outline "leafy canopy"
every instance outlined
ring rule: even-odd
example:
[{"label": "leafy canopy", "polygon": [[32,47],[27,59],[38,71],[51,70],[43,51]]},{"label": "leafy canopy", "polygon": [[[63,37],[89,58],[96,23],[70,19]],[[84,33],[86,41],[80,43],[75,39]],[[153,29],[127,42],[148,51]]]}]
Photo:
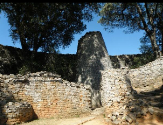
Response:
[{"label": "leafy canopy", "polygon": [[152,49],[156,56],[157,57],[159,57],[160,51],[158,44],[157,38],[155,38],[159,36],[163,37],[163,3],[105,3],[103,6],[101,11],[100,12],[101,19],[99,21],[105,28],[106,30],[113,31],[114,28],[125,28],[124,32],[125,31],[127,33],[132,33],[136,31],[144,30],[147,37],[149,37],[149,39],[151,43]]},{"label": "leafy canopy", "polygon": [[4,12],[5,12],[8,19],[8,21],[11,27],[10,32],[10,34],[14,42],[18,40],[20,40],[21,45],[23,50],[26,51],[30,49],[36,52],[40,49],[45,52],[50,52],[54,51],[60,47],[65,47],[69,45],[71,45],[70,44],[74,38],[74,34],[80,33],[82,31],[86,29],[86,25],[83,22],[84,20],[89,21],[93,20],[92,19],[92,12],[97,12],[99,4],[97,3],[1,3],[1,7]]}]

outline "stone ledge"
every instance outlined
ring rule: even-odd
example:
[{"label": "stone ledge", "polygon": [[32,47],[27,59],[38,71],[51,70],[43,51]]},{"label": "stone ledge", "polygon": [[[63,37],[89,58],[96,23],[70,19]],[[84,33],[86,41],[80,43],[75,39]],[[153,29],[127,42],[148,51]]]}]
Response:
[{"label": "stone ledge", "polygon": [[[2,107],[1,106],[2,110],[2,113],[4,117],[4,119],[5,119],[7,120],[2,120],[6,122],[6,125],[17,124],[24,122],[25,122],[29,121],[33,119],[34,113],[32,106],[27,102],[9,102],[6,104]],[[2,122],[1,124],[3,124]]]}]

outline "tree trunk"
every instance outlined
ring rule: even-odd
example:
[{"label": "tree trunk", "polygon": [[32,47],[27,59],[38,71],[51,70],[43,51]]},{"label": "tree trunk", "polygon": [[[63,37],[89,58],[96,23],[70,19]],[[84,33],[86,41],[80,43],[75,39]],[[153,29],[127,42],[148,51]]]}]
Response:
[{"label": "tree trunk", "polygon": [[163,54],[163,33],[162,31],[162,35],[161,44],[161,57]]},{"label": "tree trunk", "polygon": [[157,46],[156,38],[156,34],[155,29],[153,32],[149,33],[148,34],[148,35],[150,38],[151,43],[154,54],[154,55],[156,59],[160,57],[161,56],[161,52],[158,45]]},{"label": "tree trunk", "polygon": [[29,48],[24,37],[22,36],[20,36],[20,40],[21,44],[24,57],[28,56],[29,52]]},{"label": "tree trunk", "polygon": [[34,40],[33,52],[32,53],[32,58],[35,60],[39,46],[38,43],[38,39],[37,36]]}]

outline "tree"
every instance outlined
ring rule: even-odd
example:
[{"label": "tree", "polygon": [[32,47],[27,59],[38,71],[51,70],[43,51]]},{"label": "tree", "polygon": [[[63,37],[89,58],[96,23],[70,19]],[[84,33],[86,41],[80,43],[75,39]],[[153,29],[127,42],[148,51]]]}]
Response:
[{"label": "tree", "polygon": [[96,11],[97,13],[98,9],[98,3],[1,3],[1,7],[4,12],[5,12],[8,19],[8,21],[11,27],[10,34],[14,42],[15,41],[20,40],[21,45],[24,52],[29,52],[27,51],[31,50],[35,53],[40,49],[45,52],[51,52],[62,46],[63,47],[69,46],[75,36],[72,35],[79,33],[87,28],[86,27],[86,26],[83,22],[83,20],[90,21],[92,20],[92,12]]},{"label": "tree", "polygon": [[150,43],[150,40],[148,36],[146,35],[144,36],[141,38],[140,37],[140,41],[141,45],[139,49],[142,54],[151,53],[153,52],[152,47]]},{"label": "tree", "polygon": [[[142,54],[153,54],[153,52],[151,44],[149,37],[145,34],[141,39],[140,37],[140,41],[141,45],[139,49]],[[157,43],[157,44],[159,47],[159,48],[163,54],[162,49],[162,39],[160,33],[157,33],[156,39]]]},{"label": "tree", "polygon": [[[161,52],[157,43],[156,38],[158,31],[161,35],[161,36],[163,40],[163,34],[162,30],[163,24],[163,3],[105,3],[100,12],[101,19],[99,21],[107,30],[111,30],[115,28],[126,28],[126,33],[132,33],[136,31],[144,30],[146,34],[150,40],[152,48],[153,51],[156,58],[160,57],[161,53]],[[161,22],[161,26],[160,24]]]}]

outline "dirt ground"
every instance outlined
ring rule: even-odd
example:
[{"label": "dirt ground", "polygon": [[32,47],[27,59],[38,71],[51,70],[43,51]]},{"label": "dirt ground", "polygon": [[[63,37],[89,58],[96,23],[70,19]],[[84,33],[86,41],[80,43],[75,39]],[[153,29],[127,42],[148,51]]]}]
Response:
[{"label": "dirt ground", "polygon": [[[26,123],[22,123],[21,125],[114,125],[105,121],[107,121],[103,113],[104,109],[105,108],[99,108],[95,109],[91,114],[89,114],[74,118],[70,118],[56,119],[52,118],[48,119],[42,119],[34,120],[30,122]],[[159,117],[156,115],[152,115],[149,113],[147,113],[146,116],[142,117],[137,119],[137,124],[133,123],[130,125],[163,125],[163,119],[161,114],[160,113]]]},{"label": "dirt ground", "polygon": [[98,116],[90,116],[79,118],[81,117],[76,118],[62,119],[42,119],[36,120],[26,123],[20,124],[23,125],[108,125],[104,120],[104,116],[100,115]]},{"label": "dirt ground", "polygon": [[[152,115],[148,113],[146,116],[144,116],[143,118],[137,119],[137,120],[139,124],[138,125],[163,125],[163,120],[162,120],[162,116],[160,115],[160,118],[159,117],[156,117],[154,116],[154,117],[151,117]],[[158,118],[159,118],[159,119]]]},{"label": "dirt ground", "polygon": [[[41,119],[32,121],[28,123],[24,123],[20,125],[112,125],[108,123],[105,120],[104,116],[103,115],[99,115],[97,116],[86,116],[81,118],[81,117],[76,118],[62,119]],[[161,123],[156,119],[152,119],[146,118],[149,116],[147,115],[145,119],[140,119],[138,120],[138,124],[136,125],[163,125],[163,123]],[[136,124],[132,124],[130,125],[134,125]]]}]

